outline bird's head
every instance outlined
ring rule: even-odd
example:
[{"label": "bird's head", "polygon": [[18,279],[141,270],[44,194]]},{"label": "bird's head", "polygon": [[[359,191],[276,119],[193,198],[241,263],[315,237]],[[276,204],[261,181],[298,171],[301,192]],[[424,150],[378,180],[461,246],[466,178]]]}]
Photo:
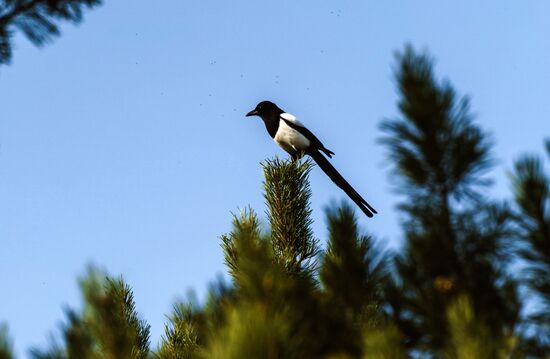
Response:
[{"label": "bird's head", "polygon": [[247,117],[252,116],[258,116],[262,118],[266,118],[270,116],[270,115],[274,115],[278,116],[280,114],[284,112],[284,111],[280,109],[277,105],[272,102],[268,101],[263,101],[259,103],[258,104],[253,111],[251,111],[246,114]]}]

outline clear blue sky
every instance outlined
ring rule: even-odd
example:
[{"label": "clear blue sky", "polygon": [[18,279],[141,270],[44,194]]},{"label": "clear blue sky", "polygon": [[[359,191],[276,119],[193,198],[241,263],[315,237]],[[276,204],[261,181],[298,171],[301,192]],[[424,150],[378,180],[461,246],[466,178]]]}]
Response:
[{"label": "clear blue sky", "polygon": [[[542,151],[543,137],[550,134],[550,1],[294,1],[157,1],[106,0],[104,6],[87,13],[80,27],[64,26],[62,38],[39,50],[17,35],[13,65],[0,68],[0,197],[0,319],[9,323],[20,359],[31,345],[44,345],[49,332],[58,328],[65,306],[78,306],[81,301],[76,280],[90,262],[104,266],[113,274],[122,274],[134,288],[138,310],[152,326],[152,341],[155,346],[172,303],[193,287],[200,297],[217,274],[225,273],[218,236],[230,229],[230,212],[248,205],[263,213],[260,160],[284,153],[271,141],[259,119],[243,117],[259,100],[270,99],[305,122],[336,155],[333,163],[381,213],[373,220],[361,219],[361,225],[395,248],[400,242],[399,218],[394,206],[398,200],[389,183],[387,160],[376,140],[381,135],[377,127],[382,118],[396,116],[396,92],[392,76],[393,54],[408,41],[418,48],[428,48],[437,60],[437,73],[449,78],[461,93],[470,95],[478,122],[493,134],[498,165],[491,175],[498,181],[492,195],[503,198],[509,195],[506,173],[515,158],[524,151]],[[323,207],[344,196],[317,168],[311,173],[316,234],[324,240]]]}]

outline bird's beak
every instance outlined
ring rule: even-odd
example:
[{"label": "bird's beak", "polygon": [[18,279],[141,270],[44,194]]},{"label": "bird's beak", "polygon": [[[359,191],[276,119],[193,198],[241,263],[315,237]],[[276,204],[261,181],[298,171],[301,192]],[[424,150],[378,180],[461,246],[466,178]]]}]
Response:
[{"label": "bird's beak", "polygon": [[258,115],[258,111],[257,110],[253,110],[249,112],[246,115],[246,117],[254,116]]}]

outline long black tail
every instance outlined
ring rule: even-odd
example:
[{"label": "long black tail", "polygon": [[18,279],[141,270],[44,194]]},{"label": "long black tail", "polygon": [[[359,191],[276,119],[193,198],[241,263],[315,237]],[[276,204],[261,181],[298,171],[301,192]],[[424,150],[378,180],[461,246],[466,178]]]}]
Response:
[{"label": "long black tail", "polygon": [[329,177],[332,181],[346,193],[352,201],[356,203],[359,208],[369,217],[373,217],[373,213],[375,214],[378,212],[364,200],[343,177],[332,165],[325,156],[316,149],[311,150],[306,152]]}]

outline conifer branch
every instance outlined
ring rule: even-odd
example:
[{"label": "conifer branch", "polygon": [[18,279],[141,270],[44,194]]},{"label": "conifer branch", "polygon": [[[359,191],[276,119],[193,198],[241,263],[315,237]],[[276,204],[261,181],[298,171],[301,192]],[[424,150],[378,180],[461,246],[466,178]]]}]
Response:
[{"label": "conifer branch", "polygon": [[221,235],[222,245],[224,253],[225,262],[229,269],[229,271],[233,278],[238,281],[239,273],[242,273],[242,263],[239,262],[239,256],[245,255],[250,253],[256,251],[259,244],[260,239],[259,222],[256,215],[252,209],[246,209],[240,212],[239,216],[234,215],[233,220],[233,229],[229,234]]},{"label": "conifer branch", "polygon": [[453,302],[449,306],[447,310],[447,317],[450,333],[444,353],[444,359],[451,359],[489,358],[500,359],[505,359],[510,358],[513,350],[517,343],[517,339],[509,334],[498,337],[492,335],[490,328],[483,319],[476,316],[472,302],[466,295],[461,295]]},{"label": "conifer branch", "polygon": [[352,310],[355,315],[359,314],[364,307],[371,305],[378,306],[383,285],[386,279],[387,274],[384,269],[384,258],[374,247],[373,239],[369,236],[360,235],[356,217],[351,207],[344,203],[341,207],[331,209],[327,211],[327,218],[329,233],[329,240],[326,253],[323,258],[320,270],[320,279],[326,294],[335,308],[347,308],[348,311]]},{"label": "conifer branch", "polygon": [[311,193],[308,177],[313,164],[308,160],[304,161],[282,160],[275,158],[262,164],[264,172],[264,195],[268,209],[267,213],[271,228],[271,239],[276,259],[290,272],[297,273],[303,270],[309,271],[314,267],[313,259],[318,251],[317,246],[318,242],[314,237],[311,227],[312,223],[310,203]]},{"label": "conifer branch", "polygon": [[13,34],[13,27],[23,32],[28,39],[35,45],[40,46],[51,40],[60,34],[58,24],[59,20],[65,20],[74,23],[79,23],[82,19],[84,8],[91,8],[101,4],[101,0],[0,0],[0,64],[6,64],[10,61],[12,53],[11,39]]},{"label": "conifer branch", "polygon": [[[536,328],[537,334],[534,336],[528,333],[522,345],[536,357],[537,353],[550,352],[550,178],[544,170],[541,159],[533,155],[520,158],[515,164],[515,170],[512,176],[512,181],[516,203],[519,209],[516,219],[520,229],[520,235],[526,245],[521,247],[519,252],[527,264],[524,276],[528,286],[540,299],[540,308],[529,316],[528,322]],[[550,159],[550,141],[546,141],[546,147]]]},{"label": "conifer branch", "polygon": [[402,116],[383,121],[381,128],[385,135],[381,141],[386,146],[400,185],[399,191],[407,197],[400,207],[406,214],[404,229],[406,242],[403,255],[396,258],[396,265],[400,278],[398,291],[391,289],[393,312],[400,327],[413,345],[426,345],[432,350],[443,347],[449,329],[444,312],[448,304],[460,292],[468,293],[476,313],[483,313],[491,334],[498,336],[503,329],[512,330],[517,322],[519,310],[515,289],[517,285],[502,268],[507,262],[505,245],[512,236],[509,226],[510,215],[506,208],[490,201],[480,191],[491,182],[484,176],[492,165],[490,137],[474,122],[467,97],[459,97],[450,82],[437,80],[433,70],[433,61],[427,54],[416,52],[410,45],[397,56],[398,65],[395,74],[400,95],[398,106]]},{"label": "conifer branch", "polygon": [[158,359],[190,359],[195,358],[199,348],[198,341],[198,334],[193,324],[192,307],[179,303],[174,306],[172,314],[169,318],[169,323],[165,325],[165,331],[160,349],[154,356]]},{"label": "conifer branch", "polygon": [[9,338],[8,328],[6,324],[0,323],[0,359],[14,359],[12,345],[10,337]]}]

